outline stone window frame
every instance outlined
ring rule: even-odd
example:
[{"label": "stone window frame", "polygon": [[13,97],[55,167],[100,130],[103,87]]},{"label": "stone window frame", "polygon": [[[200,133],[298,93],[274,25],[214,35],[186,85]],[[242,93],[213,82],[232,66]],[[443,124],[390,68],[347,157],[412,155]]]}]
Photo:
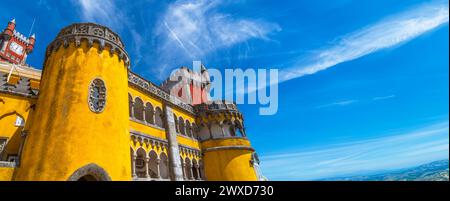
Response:
[{"label": "stone window frame", "polygon": [[[91,111],[98,114],[103,112],[105,110],[107,102],[107,89],[106,82],[100,77],[96,77],[91,80],[91,81],[88,88],[88,106]],[[100,80],[103,85],[104,89],[104,102],[103,106],[99,109],[94,108],[93,104],[91,100],[92,92],[94,81],[97,81],[95,80]]]}]

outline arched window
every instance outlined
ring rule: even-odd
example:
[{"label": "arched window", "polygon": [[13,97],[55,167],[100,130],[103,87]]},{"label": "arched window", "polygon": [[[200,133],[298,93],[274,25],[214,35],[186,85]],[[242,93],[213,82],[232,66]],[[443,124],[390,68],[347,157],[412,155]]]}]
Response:
[{"label": "arched window", "polygon": [[132,94],[128,94],[129,108],[129,116],[132,117],[133,117],[133,111],[132,113],[133,107],[133,99],[131,95]]},{"label": "arched window", "polygon": [[185,135],[186,135],[185,132],[185,128],[184,121],[182,117],[179,117],[178,121],[179,125],[180,134]]},{"label": "arched window", "polygon": [[145,120],[147,123],[154,124],[154,110],[152,105],[150,104],[152,103],[146,103],[145,108]]},{"label": "arched window", "polygon": [[186,134],[187,136],[192,137],[191,128],[192,130],[191,125],[190,123],[187,119],[185,123],[185,128]]},{"label": "arched window", "polygon": [[223,129],[224,133],[225,138],[226,137],[230,137],[231,135],[231,137],[235,136],[235,132],[234,127],[230,121],[228,120],[224,120],[222,124]]},{"label": "arched window", "polygon": [[133,178],[136,170],[135,166],[135,162],[133,158],[135,154],[134,150],[130,147],[130,156],[132,160],[131,161],[132,174]]},{"label": "arched window", "polygon": [[201,160],[199,160],[199,169],[200,175],[199,175],[202,180],[205,180],[204,168],[203,161]]},{"label": "arched window", "polygon": [[175,124],[176,133],[179,133],[180,132],[179,129],[178,119],[176,115],[174,114],[173,116]]},{"label": "arched window", "polygon": [[224,137],[224,136],[222,128],[218,122],[215,122],[211,124],[211,134],[212,134],[214,138],[220,138]]},{"label": "arched window", "polygon": [[244,130],[242,125],[239,121],[235,121],[235,136],[241,137],[245,137],[245,135]]},{"label": "arched window", "polygon": [[156,107],[155,112],[155,123],[158,127],[162,128],[164,127],[162,117],[162,110],[158,107]]},{"label": "arched window", "polygon": [[142,121],[144,120],[143,111],[144,109],[143,102],[138,96],[136,99],[135,97],[134,106],[134,115],[137,120],[141,120]]},{"label": "arched window", "polygon": [[195,180],[199,180],[200,179],[199,174],[199,166],[195,158],[194,160],[193,158],[192,162],[192,166],[191,170],[192,168],[193,177]]},{"label": "arched window", "polygon": [[163,151],[160,155],[160,162],[159,167],[160,165],[160,170],[161,178],[164,179],[169,179],[169,161],[167,156]]},{"label": "arched window", "polygon": [[186,176],[187,180],[191,180],[192,178],[192,171],[191,173],[192,169],[191,170],[192,165],[190,159],[187,157],[186,156],[185,163],[185,168]]},{"label": "arched window", "polygon": [[197,128],[196,124],[194,123],[192,123],[191,127],[191,131],[193,138],[198,139]]},{"label": "arched window", "polygon": [[146,174],[145,168],[146,152],[143,148],[139,148],[136,152],[137,156],[135,163],[136,163],[135,165],[136,169],[136,173],[139,178],[146,178],[145,172]]},{"label": "arched window", "polygon": [[151,150],[149,154],[149,161],[148,165],[150,177],[153,178],[159,178],[158,173],[158,167],[157,160],[158,156],[155,151]]},{"label": "arched window", "polygon": [[229,127],[230,136],[235,137],[236,135],[235,128],[232,126]]},{"label": "arched window", "polygon": [[181,156],[180,157],[181,166],[183,169],[182,170],[183,174],[183,178],[186,180],[187,179],[186,174],[185,162]]},{"label": "arched window", "polygon": [[198,135],[199,140],[204,140],[209,139],[211,138],[211,134],[210,130],[206,124],[202,123],[199,125],[199,129],[197,133]]}]

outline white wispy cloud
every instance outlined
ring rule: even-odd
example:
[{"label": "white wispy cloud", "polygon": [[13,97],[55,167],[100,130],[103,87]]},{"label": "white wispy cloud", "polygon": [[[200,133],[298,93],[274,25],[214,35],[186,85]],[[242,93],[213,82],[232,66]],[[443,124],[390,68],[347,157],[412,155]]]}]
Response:
[{"label": "white wispy cloud", "polygon": [[117,2],[113,0],[71,0],[82,9],[80,9],[82,19],[90,22],[94,22],[99,23],[114,29],[122,29],[124,26],[127,19],[125,14],[123,10],[119,9],[116,4]]},{"label": "white wispy cloud", "polygon": [[39,2],[37,2],[37,5],[40,7],[46,8],[49,12],[51,9],[51,8],[47,1],[45,0],[39,0]]},{"label": "white wispy cloud", "polygon": [[390,99],[397,97],[393,94],[391,95],[374,97],[370,99],[362,99],[360,100],[356,99],[342,100],[326,104],[323,104],[316,107],[317,108],[323,108],[337,106],[346,106],[361,102],[365,102],[378,101]]},{"label": "white wispy cloud", "polygon": [[425,4],[394,16],[389,17],[379,22],[344,36],[333,45],[320,50],[315,54],[300,58],[296,65],[288,69],[280,71],[280,82],[282,82],[318,72],[329,68],[341,63],[353,60],[378,51],[387,48],[397,46],[417,37],[444,24],[448,23],[449,19],[449,11],[448,2],[442,1],[436,1],[431,3]]},{"label": "white wispy cloud", "polygon": [[449,157],[449,127],[448,120],[414,130],[394,134],[384,135],[381,137],[338,144],[331,144],[310,148],[306,150],[290,151],[283,153],[264,155],[261,156],[261,165],[263,173],[270,179],[275,180],[312,180],[339,176],[363,174],[369,172],[403,168]]},{"label": "white wispy cloud", "polygon": [[380,96],[372,98],[372,100],[376,101],[380,100],[384,100],[394,98],[397,96],[393,94],[392,95],[382,96]]},{"label": "white wispy cloud", "polygon": [[130,36],[132,40],[129,41],[130,47],[126,48],[133,57],[131,61],[135,65],[139,64],[144,57],[144,50],[145,42],[147,39],[145,33],[146,33],[145,28],[139,32],[133,20],[130,16],[130,12],[133,12],[137,8],[130,4],[126,2],[117,0],[72,0],[73,3],[79,8],[80,18],[87,22],[92,22],[100,24],[108,27],[123,37],[122,33]]},{"label": "white wispy cloud", "polygon": [[[409,41],[442,25],[448,23],[449,19],[449,11],[448,2],[444,1],[434,1],[434,2],[422,5],[393,16],[388,17],[376,23],[338,38],[337,42],[332,43],[333,45],[317,50],[314,54],[304,55],[298,58],[294,65],[290,67],[285,67],[279,70],[279,78],[275,81],[271,81],[261,86],[258,86],[248,90],[242,89],[238,89],[235,93],[240,94],[253,93],[259,90],[263,90],[269,86],[319,72],[335,66],[341,63],[347,62],[387,48],[397,47]],[[234,91],[228,91],[225,93],[234,93]]]},{"label": "white wispy cloud", "polygon": [[277,24],[264,21],[260,19],[251,19],[241,18],[225,13],[218,11],[220,6],[226,3],[221,0],[178,0],[170,5],[160,18],[154,33],[157,43],[158,63],[162,66],[167,66],[158,68],[161,74],[165,75],[167,70],[168,64],[174,65],[172,68],[178,67],[176,62],[194,60],[201,60],[210,53],[224,48],[228,48],[238,44],[243,43],[251,39],[255,39],[268,40],[268,34],[282,30]]},{"label": "white wispy cloud", "polygon": [[359,102],[359,100],[341,100],[343,101],[339,101],[327,104],[317,106],[316,108],[332,107],[333,106],[345,106],[353,104]]}]

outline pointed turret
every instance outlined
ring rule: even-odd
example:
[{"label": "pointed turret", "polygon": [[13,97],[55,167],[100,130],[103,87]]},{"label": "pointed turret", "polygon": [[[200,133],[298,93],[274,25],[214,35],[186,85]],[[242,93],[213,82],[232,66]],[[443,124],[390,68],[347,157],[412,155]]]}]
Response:
[{"label": "pointed turret", "polygon": [[5,39],[8,40],[13,36],[16,25],[15,19],[13,18],[10,22],[9,20],[7,27],[4,29],[3,34],[2,34]]},{"label": "pointed turret", "polygon": [[30,37],[29,39],[28,37],[29,44],[27,45],[27,49],[26,49],[28,54],[32,52],[34,48],[35,40],[35,34],[33,33]]}]

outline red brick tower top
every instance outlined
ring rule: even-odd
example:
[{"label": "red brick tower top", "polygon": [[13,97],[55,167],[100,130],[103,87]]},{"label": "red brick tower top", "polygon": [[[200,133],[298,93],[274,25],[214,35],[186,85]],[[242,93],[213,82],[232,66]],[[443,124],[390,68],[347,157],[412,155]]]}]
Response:
[{"label": "red brick tower top", "polygon": [[35,34],[28,38],[16,30],[16,22],[13,18],[7,25],[5,29],[0,33],[0,61],[8,62],[15,64],[25,64],[26,59],[28,54],[29,54],[33,51],[35,42]]}]

